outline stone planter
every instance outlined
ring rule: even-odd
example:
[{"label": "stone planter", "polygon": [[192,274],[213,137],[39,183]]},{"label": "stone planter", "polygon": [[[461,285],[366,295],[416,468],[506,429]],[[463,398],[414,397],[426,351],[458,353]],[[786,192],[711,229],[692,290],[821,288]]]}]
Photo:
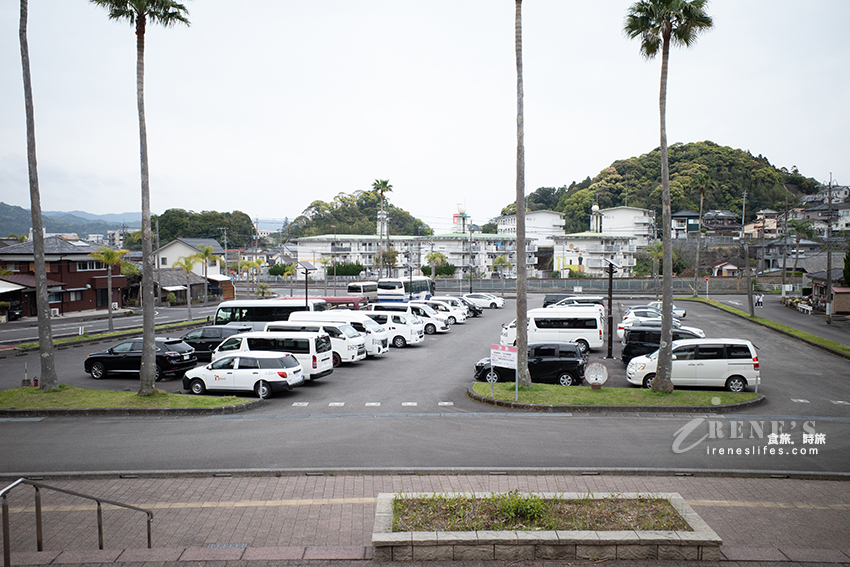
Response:
[{"label": "stone planter", "polygon": [[[719,561],[722,540],[695,512],[678,493],[599,493],[590,495],[582,493],[534,493],[545,499],[620,498],[649,497],[667,499],[694,531],[487,531],[465,532],[392,532],[392,502],[396,494],[381,493],[378,497],[375,525],[372,537],[373,561],[427,561],[431,560],[472,561],[495,560],[511,561],[524,560],[570,560],[574,559],[597,560],[632,559],[639,560],[698,560]],[[432,493],[404,493],[405,497],[431,497]],[[473,497],[488,497],[490,493],[475,493]]]}]

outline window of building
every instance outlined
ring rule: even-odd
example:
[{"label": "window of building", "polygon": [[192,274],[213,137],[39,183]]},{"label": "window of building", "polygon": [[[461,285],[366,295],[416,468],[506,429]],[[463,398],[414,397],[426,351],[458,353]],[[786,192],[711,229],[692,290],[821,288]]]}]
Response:
[{"label": "window of building", "polygon": [[69,292],[69,301],[73,302],[76,301],[81,301],[82,299],[82,291],[73,291]]},{"label": "window of building", "polygon": [[105,270],[106,268],[102,262],[94,260],[84,261],[77,262],[77,271],[84,271]]}]

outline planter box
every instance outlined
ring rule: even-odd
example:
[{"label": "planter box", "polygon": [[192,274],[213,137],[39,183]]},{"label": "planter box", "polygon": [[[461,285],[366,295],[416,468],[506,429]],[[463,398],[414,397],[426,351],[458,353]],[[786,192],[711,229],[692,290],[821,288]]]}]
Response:
[{"label": "planter box", "polygon": [[[426,561],[431,560],[472,561],[495,560],[511,561],[526,560],[570,560],[574,559],[595,560],[633,559],[640,560],[698,560],[719,561],[722,540],[695,512],[678,493],[598,493],[589,495],[585,493],[534,493],[544,499],[623,498],[651,497],[667,499],[694,531],[492,531],[458,532],[392,532],[392,501],[396,494],[380,493],[378,497],[375,525],[372,533],[373,561]],[[434,495],[430,493],[405,493],[398,496],[424,498]],[[490,493],[474,493],[473,497],[489,497]],[[449,492],[448,496],[458,496]]]}]

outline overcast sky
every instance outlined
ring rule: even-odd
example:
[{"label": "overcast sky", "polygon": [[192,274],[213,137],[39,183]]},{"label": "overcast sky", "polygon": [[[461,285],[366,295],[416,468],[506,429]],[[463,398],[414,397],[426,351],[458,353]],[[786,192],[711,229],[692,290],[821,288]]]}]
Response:
[{"label": "overcast sky", "polygon": [[[514,47],[514,3],[510,0],[189,0],[191,27],[147,27],[145,92],[153,213],[172,208],[246,212],[273,229],[284,217],[295,218],[314,200],[331,201],[336,194],[370,189],[374,179],[389,179],[394,189],[390,201],[444,233],[461,203],[475,223],[485,223],[515,198],[516,82]],[[714,0],[708,9],[716,24],[692,49],[671,52],[667,112],[668,143],[708,140],[766,156],[777,168],[797,166],[803,175],[850,185],[849,1],[841,0]],[[523,8],[526,170],[527,194],[542,186],[558,187],[596,175],[615,160],[648,153],[659,145],[658,120],[659,60],[645,61],[621,30],[630,1],[525,0]],[[131,25],[108,20],[106,11],[84,0],[29,0],[29,38],[42,206],[44,210],[83,210],[94,213],[140,211],[139,143],[135,85],[135,35]],[[29,208],[23,94],[18,32],[19,1],[0,1],[0,201]]]}]

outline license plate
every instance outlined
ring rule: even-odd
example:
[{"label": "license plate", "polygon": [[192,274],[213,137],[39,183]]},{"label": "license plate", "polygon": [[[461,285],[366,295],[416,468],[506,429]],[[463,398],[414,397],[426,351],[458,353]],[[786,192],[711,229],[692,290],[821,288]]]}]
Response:
[{"label": "license plate", "polygon": [[186,354],[182,355],[182,357],[184,360],[188,360],[190,357],[190,355],[189,354]]}]

